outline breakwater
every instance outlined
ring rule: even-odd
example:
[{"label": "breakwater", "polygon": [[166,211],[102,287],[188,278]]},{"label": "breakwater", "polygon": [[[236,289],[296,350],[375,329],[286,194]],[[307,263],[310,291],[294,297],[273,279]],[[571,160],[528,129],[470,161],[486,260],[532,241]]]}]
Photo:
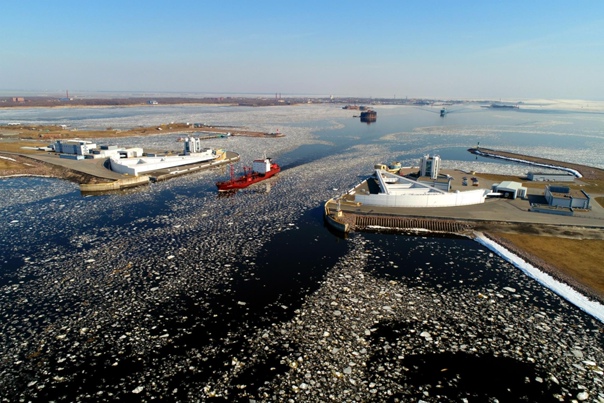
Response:
[{"label": "breakwater", "polygon": [[120,179],[111,182],[93,183],[88,184],[84,183],[80,184],[80,189],[82,193],[94,193],[105,192],[140,186],[149,184],[150,178],[149,176],[142,176],[138,177],[135,177]]}]

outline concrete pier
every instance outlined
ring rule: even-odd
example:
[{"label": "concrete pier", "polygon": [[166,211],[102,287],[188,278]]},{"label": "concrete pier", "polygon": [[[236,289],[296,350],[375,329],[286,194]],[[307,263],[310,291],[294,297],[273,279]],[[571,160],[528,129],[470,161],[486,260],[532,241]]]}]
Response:
[{"label": "concrete pier", "polygon": [[[362,230],[372,226],[397,229],[419,228],[433,231],[459,233],[468,233],[469,229],[479,227],[483,229],[491,223],[506,223],[540,225],[572,226],[604,229],[604,208],[596,202],[592,203],[590,210],[575,210],[572,216],[548,214],[530,211],[532,201],[544,199],[542,189],[530,188],[526,199],[515,199],[489,198],[482,204],[454,207],[385,207],[365,205],[356,201],[354,196],[356,191],[362,192],[367,186],[365,180],[348,193],[325,202],[325,214],[338,223],[347,224],[347,231]],[[445,171],[454,178],[452,190],[464,190],[469,188],[461,185],[461,177],[469,174],[459,171]],[[490,188],[493,183],[486,178],[481,178],[479,173],[474,173],[484,188]],[[338,209],[340,213],[336,216]]]},{"label": "concrete pier", "polygon": [[417,218],[390,216],[360,215],[354,215],[354,228],[360,230],[372,227],[380,227],[402,229],[423,229],[434,232],[455,233],[463,233],[472,227],[465,223],[459,221],[439,219]]},{"label": "concrete pier", "polygon": [[61,158],[57,155],[53,154],[28,154],[22,156],[60,167],[92,177],[100,179],[94,183],[80,183],[80,190],[84,193],[99,193],[146,185],[153,181],[159,181],[205,169],[209,169],[232,163],[239,161],[240,157],[237,153],[229,151],[225,151],[221,157],[217,159],[199,164],[194,164],[156,171],[151,172],[147,175],[138,177],[130,176],[111,171],[108,166],[108,159],[94,159],[74,160]]}]

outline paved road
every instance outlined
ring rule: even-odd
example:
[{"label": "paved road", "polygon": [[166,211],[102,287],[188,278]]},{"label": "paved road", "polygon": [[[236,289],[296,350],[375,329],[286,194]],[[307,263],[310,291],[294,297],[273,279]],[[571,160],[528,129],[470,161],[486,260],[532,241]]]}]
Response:
[{"label": "paved road", "polygon": [[61,158],[57,155],[47,153],[45,154],[23,154],[23,156],[66,168],[101,178],[110,179],[122,179],[128,176],[114,172],[104,166],[108,159],[105,158],[97,159],[73,160],[69,159]]}]

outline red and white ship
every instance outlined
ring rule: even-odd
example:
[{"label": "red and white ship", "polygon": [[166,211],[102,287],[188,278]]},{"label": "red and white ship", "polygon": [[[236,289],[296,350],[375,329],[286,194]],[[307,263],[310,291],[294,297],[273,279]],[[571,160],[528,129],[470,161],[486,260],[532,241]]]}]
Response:
[{"label": "red and white ship", "polygon": [[280,172],[281,168],[278,164],[272,162],[270,158],[263,158],[265,159],[254,160],[252,167],[244,167],[244,174],[237,178],[235,178],[231,166],[231,179],[227,181],[222,181],[216,183],[219,192],[231,191],[245,188],[253,184],[267,179]]}]

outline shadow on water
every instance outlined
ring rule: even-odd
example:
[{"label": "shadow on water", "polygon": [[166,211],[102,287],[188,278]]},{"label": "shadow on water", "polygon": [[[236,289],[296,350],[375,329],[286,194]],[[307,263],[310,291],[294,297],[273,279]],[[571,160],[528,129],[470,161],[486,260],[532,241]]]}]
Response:
[{"label": "shadow on water", "polygon": [[[473,354],[466,352],[440,352],[404,355],[403,359],[396,359],[398,354],[389,349],[375,349],[379,352],[373,356],[368,364],[368,373],[373,375],[371,380],[378,381],[386,365],[390,373],[400,374],[397,383],[403,386],[404,391],[393,395],[389,401],[415,401],[415,399],[437,399],[429,401],[460,401],[464,399],[482,402],[492,401],[509,402],[557,402],[553,395],[562,393],[561,387],[550,380],[547,373],[540,373],[534,364],[524,362],[508,357],[495,356],[491,354]],[[410,327],[421,327],[421,323],[404,324],[398,323],[384,323],[372,335],[371,343],[379,345],[395,345],[409,333]],[[535,380],[541,377],[542,383]]]},{"label": "shadow on water", "polygon": [[[168,307],[163,307],[155,313],[166,317],[191,316],[193,322],[198,322],[201,317],[204,324],[187,326],[188,334],[180,336],[177,342],[156,353],[158,357],[169,355],[182,356],[193,347],[201,349],[218,342],[221,351],[211,357],[206,357],[196,365],[198,372],[191,380],[201,382],[211,377],[235,356],[246,350],[248,344],[246,340],[259,327],[290,320],[307,295],[317,290],[326,273],[347,250],[347,243],[325,231],[322,225],[322,208],[317,208],[308,212],[290,229],[277,234],[257,257],[252,279],[243,269],[238,270],[233,279],[230,292],[213,297],[207,306],[218,307],[218,315],[195,308],[195,301],[171,301]],[[285,351],[285,347],[278,347],[248,366],[233,382],[233,387],[244,383],[250,392],[289,368],[279,362]],[[166,308],[171,309],[182,306],[186,311],[166,314]],[[287,351],[295,350],[297,346],[289,345]],[[182,384],[182,378],[174,384]],[[193,310],[187,313],[187,306]],[[170,326],[164,323],[163,328]],[[183,376],[191,376],[183,372]]]},{"label": "shadow on water", "polygon": [[[497,270],[486,267],[484,257],[490,253],[474,241],[467,238],[453,235],[434,233],[406,233],[381,231],[372,233],[365,233],[364,237],[371,241],[374,252],[373,258],[369,261],[366,270],[376,277],[403,281],[410,286],[422,286],[437,287],[441,289],[455,289],[461,286],[486,286],[497,277]],[[460,261],[459,256],[467,256],[464,261]]]},{"label": "shadow on water", "polygon": [[[127,351],[121,352],[118,367],[110,365],[116,361],[111,346],[91,348],[83,366],[63,369],[70,377],[70,381],[47,389],[45,396],[49,400],[79,395],[85,392],[93,393],[104,386],[136,383],[148,371],[160,373],[170,365],[169,390],[176,390],[171,398],[188,400],[190,390],[200,390],[214,378],[218,379],[236,356],[246,361],[246,366],[229,387],[237,395],[256,391],[258,387],[290,368],[280,361],[284,355],[297,351],[298,347],[293,342],[284,346],[274,345],[269,351],[253,352],[249,341],[257,336],[258,330],[291,319],[307,295],[317,290],[327,272],[347,250],[348,243],[324,230],[322,207],[306,212],[300,220],[271,239],[257,256],[252,274],[249,265],[238,266],[228,284],[210,294],[201,291],[173,296],[171,300],[157,305],[145,315],[143,326],[151,330],[152,336],[159,338],[169,334],[170,342],[161,347],[151,349],[143,356]],[[116,398],[140,398],[127,389],[115,394]],[[147,391],[145,397],[154,396],[152,391]],[[184,359],[188,363],[181,366]],[[246,385],[244,389],[237,385]]]},{"label": "shadow on water", "polygon": [[[272,302],[278,302],[282,304],[293,304],[295,309],[301,303],[301,299],[318,288],[318,283],[326,273],[336,262],[338,258],[346,253],[348,245],[324,230],[323,223],[323,207],[318,207],[305,213],[296,224],[274,236],[257,257],[254,276],[256,281],[247,281],[244,276],[240,279],[236,279],[235,284],[237,297],[249,302],[250,305],[263,309]],[[307,252],[312,249],[312,253]]]}]

